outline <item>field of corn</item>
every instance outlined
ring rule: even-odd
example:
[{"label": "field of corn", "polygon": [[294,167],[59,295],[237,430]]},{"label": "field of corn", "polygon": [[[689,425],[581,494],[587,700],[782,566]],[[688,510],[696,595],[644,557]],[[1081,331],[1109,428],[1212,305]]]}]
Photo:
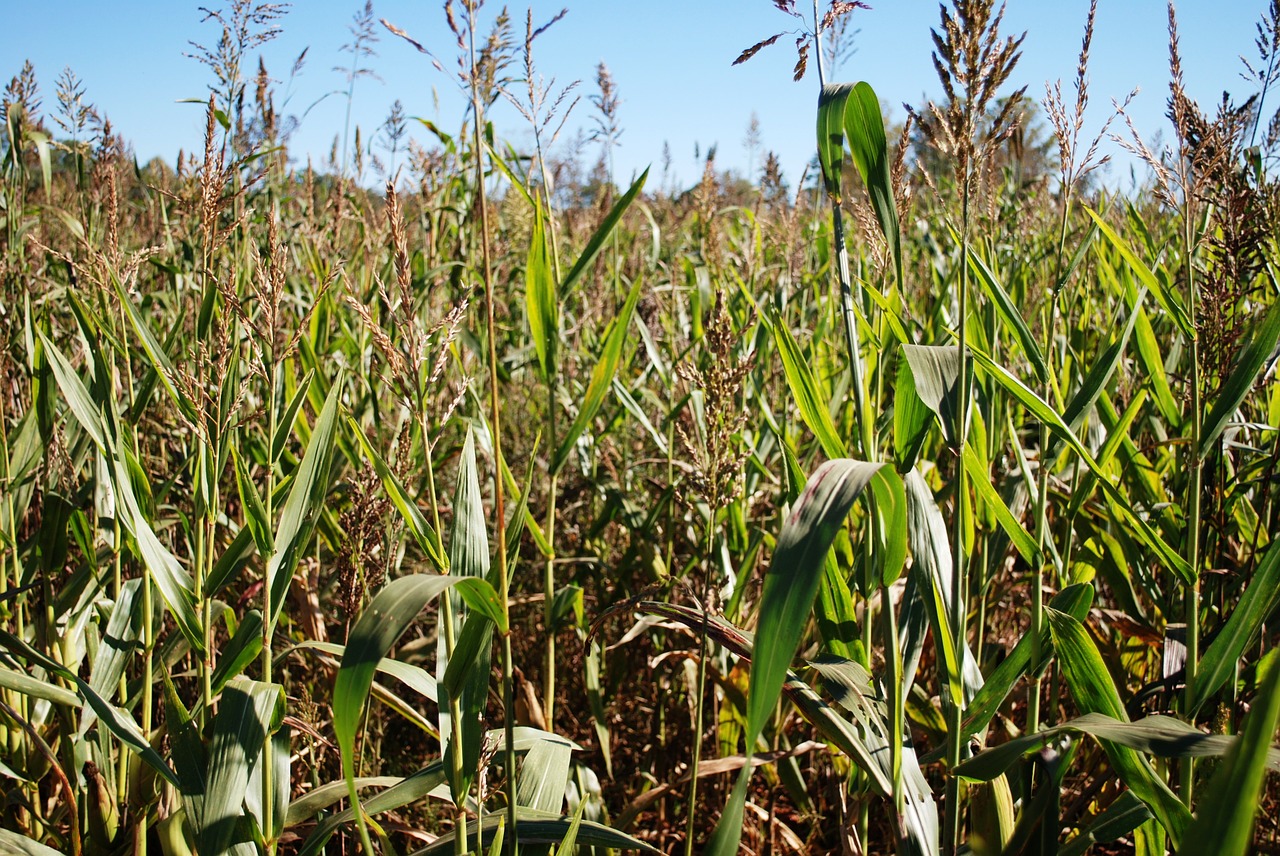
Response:
[{"label": "field of corn", "polygon": [[[1144,143],[1120,106],[1105,125],[1084,122],[1094,8],[1081,21],[1080,67],[1039,99],[1019,82],[1020,41],[992,0],[946,0],[933,28],[942,99],[890,127],[874,86],[825,79],[862,3],[759,3],[762,26],[802,32],[796,74],[813,78],[816,165],[787,182],[771,154],[750,177],[721,171],[710,153],[701,182],[682,192],[648,174],[615,183],[610,155],[622,128],[617,87],[603,67],[581,106],[596,127],[585,161],[552,154],[571,99],[537,82],[539,18],[448,0],[439,19],[457,38],[450,74],[470,100],[456,127],[406,145],[405,114],[392,112],[376,146],[345,128],[327,167],[291,160],[273,83],[254,51],[289,21],[277,5],[231,0],[209,13],[207,129],[191,155],[140,165],[70,71],[46,94],[28,63],[3,91],[0,182],[0,852],[20,854],[566,854],[570,853],[1231,854],[1280,851],[1280,748],[1280,660],[1274,652],[1280,596],[1280,385],[1275,375],[1280,329],[1280,123],[1267,92],[1280,78],[1280,3],[1265,4],[1240,99],[1205,112],[1184,93],[1174,8],[1170,6],[1169,146]],[[366,5],[352,21],[348,100],[375,37],[416,43]],[[1123,194],[1101,182],[1099,143],[1115,136],[1142,166],[1146,182]],[[533,130],[531,147],[503,140],[486,117],[500,98],[515,102]],[[742,51],[782,50],[776,35]]]}]

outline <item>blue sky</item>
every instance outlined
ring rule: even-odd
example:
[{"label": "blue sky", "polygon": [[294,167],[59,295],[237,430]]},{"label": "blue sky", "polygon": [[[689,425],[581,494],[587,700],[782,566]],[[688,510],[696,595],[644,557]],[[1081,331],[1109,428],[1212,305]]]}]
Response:
[{"label": "blue sky", "polygon": [[[730,65],[742,49],[776,32],[795,30],[799,23],[776,10],[770,0],[560,0],[538,3],[532,9],[538,24],[568,5],[568,15],[536,41],[538,72],[562,85],[579,79],[582,96],[561,140],[592,124],[586,96],[595,92],[595,65],[606,61],[619,87],[623,133],[615,158],[619,182],[651,164],[659,171],[664,141],[670,145],[679,182],[693,183],[701,170],[693,154],[715,144],[720,166],[745,170],[748,158],[743,139],[753,110],[759,118],[762,148],[779,153],[786,178],[796,182],[812,154],[817,83],[813,72],[798,84],[791,80],[795,38],[786,36],[742,66]],[[9,1],[0,33],[0,74],[7,80],[29,57],[36,67],[47,112],[54,107],[54,79],[68,65],[84,82],[89,97],[135,147],[141,162],[158,155],[173,163],[179,149],[198,150],[202,131],[201,109],[180,100],[207,97],[208,69],[186,55],[189,41],[216,42],[214,24],[202,24],[197,2],[146,0],[110,3],[67,0],[38,4]],[[306,67],[294,84],[285,112],[307,114],[290,145],[294,155],[323,160],[345,120],[345,81],[335,67],[349,62],[339,48],[351,39],[347,27],[364,0],[297,0],[282,21],[283,34],[261,49],[272,76],[283,79],[297,54],[309,47]],[[1164,113],[1169,62],[1164,0],[1101,0],[1090,68],[1092,104],[1086,134],[1110,113],[1110,101],[1141,87],[1130,113],[1145,136],[1168,133]],[[900,120],[902,101],[918,104],[941,93],[930,60],[930,29],[938,24],[938,5],[932,0],[871,0],[871,11],[856,11],[857,52],[831,76],[836,80],[867,80]],[[1241,101],[1250,94],[1238,56],[1254,56],[1255,25],[1265,0],[1181,0],[1177,11],[1189,94],[1211,107],[1226,89]],[[381,79],[363,78],[357,82],[352,119],[367,135],[376,129],[398,97],[409,115],[430,118],[446,130],[457,130],[464,114],[456,84],[407,44],[379,27],[378,56],[369,61]],[[1046,81],[1072,77],[1089,0],[1009,0],[1004,33],[1028,33],[1013,81],[1039,100]],[[374,10],[451,62],[454,51],[438,0],[374,0]],[[501,103],[491,114],[500,134],[520,147],[532,141],[526,125],[511,106]],[[482,8],[483,30],[502,5],[490,0]],[[522,36],[525,7],[510,6]],[[1129,161],[1122,161],[1110,180],[1121,183]]]}]

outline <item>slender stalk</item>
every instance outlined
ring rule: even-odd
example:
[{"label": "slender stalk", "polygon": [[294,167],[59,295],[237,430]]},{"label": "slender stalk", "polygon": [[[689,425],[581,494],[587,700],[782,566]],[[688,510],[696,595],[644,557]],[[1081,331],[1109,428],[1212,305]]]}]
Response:
[{"label": "slender stalk", "polygon": [[[697,695],[695,703],[694,736],[690,773],[690,789],[688,798],[685,849],[686,856],[692,856],[693,852],[698,784],[698,769],[700,765],[703,737],[703,720],[705,707],[707,646],[709,622],[709,604],[711,571],[713,563],[718,497],[712,497],[710,502],[708,527],[706,532],[705,555],[707,560],[702,593],[702,623],[701,627],[697,677]],[[718,474],[712,473],[711,484],[718,484]],[[749,753],[752,747],[745,747]]]},{"label": "slender stalk", "polygon": [[[959,457],[963,455],[968,433],[968,405],[971,394],[967,361],[968,269],[971,165],[965,157],[961,178],[962,191],[961,240],[958,303],[959,400],[955,417],[955,442]],[[962,657],[966,641],[967,558],[964,549],[965,517],[967,481],[964,467],[958,456],[955,474],[955,511],[952,543],[953,563],[952,598],[950,619],[956,653]],[[947,777],[945,803],[944,852],[950,854],[959,853],[961,840],[961,783],[959,777],[953,774]],[[947,707],[947,739],[946,752],[949,769],[953,770],[961,761],[962,736],[961,729],[965,700],[961,698],[950,698]],[[965,128],[970,137],[972,128],[971,106],[966,93]]]},{"label": "slender stalk", "polygon": [[[1198,337],[1192,336],[1191,341],[1190,389],[1191,395],[1191,435],[1188,450],[1191,468],[1187,502],[1189,517],[1186,533],[1188,561],[1194,579],[1185,594],[1186,676],[1184,697],[1186,714],[1190,716],[1199,661],[1200,630],[1199,625],[1201,548],[1200,539],[1203,495],[1203,461],[1199,450],[1203,423],[1199,347]],[[1193,328],[1197,317],[1197,288],[1194,277],[1193,209],[1189,194],[1184,212],[1183,233],[1189,312]],[[1188,807],[1192,805],[1194,786],[1194,760],[1188,758],[1183,760],[1181,768],[1181,797]]]},{"label": "slender stalk", "polygon": [[486,299],[486,319],[490,397],[490,422],[494,455],[494,513],[498,538],[498,590],[503,618],[508,627],[501,640],[503,713],[504,720],[507,817],[504,850],[508,856],[515,856],[517,848],[516,805],[516,772],[514,739],[514,677],[509,615],[509,571],[506,552],[502,545],[505,517],[504,485],[501,470],[501,418],[497,368],[495,307],[496,295],[493,280],[484,163],[484,148],[482,136],[483,110],[477,80],[478,69],[474,35],[476,5],[467,3],[471,102],[473,116],[477,190],[477,202],[479,209],[483,283]]}]

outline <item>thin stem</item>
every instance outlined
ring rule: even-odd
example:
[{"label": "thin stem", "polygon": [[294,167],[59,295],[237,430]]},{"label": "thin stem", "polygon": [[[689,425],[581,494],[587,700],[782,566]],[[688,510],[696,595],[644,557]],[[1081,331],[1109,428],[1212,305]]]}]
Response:
[{"label": "thin stem", "polygon": [[490,399],[490,424],[494,454],[494,512],[498,537],[498,589],[502,616],[508,630],[502,634],[502,693],[504,722],[507,813],[507,829],[504,838],[504,849],[508,856],[515,856],[517,849],[515,740],[514,733],[514,673],[509,616],[509,569],[501,535],[505,522],[505,500],[502,473],[501,429],[496,346],[498,329],[495,320],[495,290],[493,280],[484,166],[484,148],[482,136],[483,112],[477,80],[478,70],[474,36],[476,6],[467,3],[471,94],[476,165],[477,201],[479,209],[483,283],[486,297],[486,313]]}]

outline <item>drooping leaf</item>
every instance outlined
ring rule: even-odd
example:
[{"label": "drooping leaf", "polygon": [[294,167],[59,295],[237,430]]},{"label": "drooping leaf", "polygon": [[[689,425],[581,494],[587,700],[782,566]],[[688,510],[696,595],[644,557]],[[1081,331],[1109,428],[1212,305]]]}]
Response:
[{"label": "drooping leaf", "polygon": [[[824,559],[856,498],[876,478],[898,478],[894,472],[881,465],[836,458],[821,465],[812,476],[784,525],[762,591],[748,693],[747,718],[744,741],[750,753],[780,693],[817,595]],[[742,829],[741,818],[752,766],[745,765],[706,852],[726,856],[737,852]]]},{"label": "drooping leaf", "polygon": [[414,575],[393,580],[383,587],[361,614],[349,633],[345,652],[335,681],[333,701],[333,727],[339,746],[344,773],[353,802],[358,799],[354,786],[354,747],[361,714],[378,664],[425,605],[451,587],[485,600],[498,600],[490,584],[483,579],[445,575]]},{"label": "drooping leaf", "polygon": [[[1096,647],[1082,625],[1075,618],[1048,607],[1046,613],[1058,659],[1064,676],[1079,709],[1087,713],[1099,713],[1126,723],[1128,718],[1113,681]],[[1167,832],[1175,847],[1179,845],[1191,820],[1189,811],[1157,774],[1148,761],[1134,749],[1108,738],[1101,741],[1115,771],[1124,782],[1145,803]]]},{"label": "drooping leaf", "polygon": [[1195,338],[1195,331],[1190,318],[1178,295],[1164,287],[1159,279],[1145,263],[1140,260],[1132,248],[1091,208],[1085,205],[1084,210],[1097,225],[1101,233],[1112,247],[1116,249],[1144,287],[1151,291],[1161,306],[1169,315],[1184,335],[1191,339]]}]

